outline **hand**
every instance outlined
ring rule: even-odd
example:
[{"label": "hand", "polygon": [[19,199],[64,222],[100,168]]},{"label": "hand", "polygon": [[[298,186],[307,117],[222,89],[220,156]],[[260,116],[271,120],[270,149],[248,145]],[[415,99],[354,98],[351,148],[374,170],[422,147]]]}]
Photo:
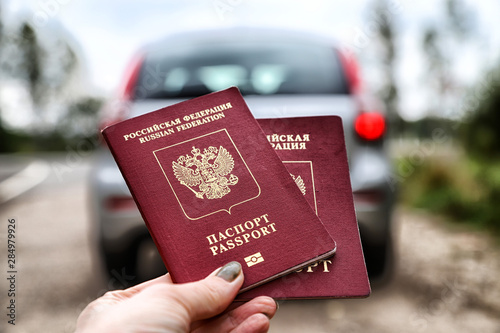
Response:
[{"label": "hand", "polygon": [[238,307],[219,316],[232,302],[241,286],[244,279],[240,263],[232,262],[215,271],[206,278],[196,282],[181,284],[173,284],[169,274],[124,290],[110,291],[87,306],[80,315],[77,322],[76,333],[99,332],[138,332],[142,333],[153,332],[232,332],[236,333],[251,332],[268,332],[270,321],[277,309],[276,304],[272,298],[266,297],[258,297]]}]

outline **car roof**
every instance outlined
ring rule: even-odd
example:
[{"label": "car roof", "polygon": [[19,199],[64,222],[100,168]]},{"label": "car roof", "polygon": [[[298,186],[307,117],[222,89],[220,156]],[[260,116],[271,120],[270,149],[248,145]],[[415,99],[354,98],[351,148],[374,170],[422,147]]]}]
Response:
[{"label": "car roof", "polygon": [[168,46],[178,44],[215,43],[232,42],[236,41],[261,42],[286,41],[300,43],[312,43],[331,47],[335,47],[339,44],[332,38],[322,34],[299,30],[280,28],[250,27],[248,26],[238,26],[234,27],[184,31],[172,34],[144,46],[142,50],[146,52],[154,51]]}]

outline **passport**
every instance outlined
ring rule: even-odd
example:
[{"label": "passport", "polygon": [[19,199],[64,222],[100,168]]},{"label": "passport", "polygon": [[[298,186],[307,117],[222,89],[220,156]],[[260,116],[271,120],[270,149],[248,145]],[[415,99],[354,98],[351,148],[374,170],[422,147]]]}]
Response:
[{"label": "passport", "polygon": [[[250,299],[257,296],[266,295],[279,299],[343,298],[368,297],[371,291],[365,264],[354,207],[342,121],[338,116],[324,116],[322,117],[286,118],[276,119],[259,119],[258,121],[266,135],[270,144],[282,160],[290,175],[303,195],[321,219],[330,234],[334,235],[338,247],[334,257],[324,259],[305,268],[242,294],[238,296],[240,300]],[[296,141],[307,135],[309,140],[301,146],[304,141]]]},{"label": "passport", "polygon": [[[308,203],[255,120],[237,88],[228,89],[189,100],[115,124],[104,129],[102,133],[136,203],[163,260],[174,282],[182,283],[200,280],[217,268],[233,260],[241,263],[246,278],[240,293],[330,256],[336,251],[336,244]],[[303,144],[307,143],[308,137],[302,137]]]}]

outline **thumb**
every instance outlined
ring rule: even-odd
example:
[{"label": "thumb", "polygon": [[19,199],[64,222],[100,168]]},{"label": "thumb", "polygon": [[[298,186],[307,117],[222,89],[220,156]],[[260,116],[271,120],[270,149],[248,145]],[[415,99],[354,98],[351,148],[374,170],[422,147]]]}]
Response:
[{"label": "thumb", "polygon": [[183,306],[191,320],[191,322],[212,317],[221,313],[228,307],[236,296],[238,291],[243,283],[244,279],[240,262],[232,261],[221,268],[215,271],[206,278],[196,282],[178,285],[179,288],[176,291],[180,292],[178,300]]}]

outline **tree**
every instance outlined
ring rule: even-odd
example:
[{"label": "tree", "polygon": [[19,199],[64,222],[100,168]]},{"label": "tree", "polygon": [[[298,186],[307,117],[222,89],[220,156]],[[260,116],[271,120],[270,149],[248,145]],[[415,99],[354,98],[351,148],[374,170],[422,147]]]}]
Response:
[{"label": "tree", "polygon": [[[56,133],[59,129],[54,123],[53,119],[49,121],[47,115],[50,109],[54,115],[54,110],[59,110],[59,119],[67,119],[63,105],[74,102],[75,97],[68,94],[69,83],[74,76],[75,70],[78,66],[78,57],[66,40],[59,35],[45,31],[37,31],[29,22],[20,22],[16,27],[9,27],[11,32],[5,35],[3,25],[0,20],[0,73],[4,84],[10,80],[22,81],[30,95],[36,116],[37,134],[31,130],[24,134],[19,130],[15,133],[5,127],[4,119],[0,116],[0,152],[16,151],[20,145],[16,143],[22,140],[24,145],[31,134],[45,136],[60,135]],[[37,147],[35,137],[30,147]],[[44,38],[40,39],[41,34]]]},{"label": "tree", "polygon": [[72,48],[63,40],[59,37],[51,36],[49,45],[40,42],[37,33],[29,23],[23,22],[20,27],[18,32],[16,41],[20,60],[13,76],[23,78],[27,83],[34,105],[42,110],[52,99],[56,99],[60,100],[65,94],[65,88],[68,82],[71,78],[78,64],[78,60],[76,55]]},{"label": "tree", "polygon": [[45,87],[42,83],[41,70],[41,63],[43,60],[43,52],[38,42],[35,30],[27,23],[23,23],[20,28],[18,41],[21,54],[21,67],[24,69],[18,74],[26,76],[27,81],[30,93],[34,103],[37,105],[41,104],[42,100],[44,96],[43,92]]},{"label": "tree", "polygon": [[500,159],[500,132],[497,127],[500,122],[500,67],[490,71],[488,75],[487,84],[482,87],[482,92],[478,95],[484,97],[478,99],[479,102],[476,108],[472,110],[464,121],[461,126],[461,135],[462,141],[467,151],[470,155],[483,160],[496,160]]},{"label": "tree", "polygon": [[423,50],[426,58],[428,69],[426,73],[426,85],[432,90],[430,91],[432,98],[429,98],[429,108],[431,114],[437,115],[443,104],[444,97],[447,93],[452,80],[449,76],[451,74],[448,67],[449,61],[443,50],[442,32],[441,32],[434,26],[428,26],[424,31],[422,43]]},{"label": "tree", "polygon": [[72,137],[77,139],[88,138],[96,134],[98,126],[98,112],[103,104],[103,100],[99,98],[86,96],[78,99],[72,102],[68,105],[66,117],[58,124],[58,130],[63,136]]},{"label": "tree", "polygon": [[463,0],[447,0],[446,7],[446,11],[448,20],[448,24],[450,28],[454,31],[455,36],[462,40],[470,36],[474,30],[474,23],[475,17],[471,10],[465,4]]},{"label": "tree", "polygon": [[403,123],[399,115],[398,108],[399,97],[398,88],[396,80],[396,63],[397,55],[395,43],[396,35],[396,31],[394,21],[394,15],[389,8],[388,0],[376,0],[374,7],[374,12],[377,30],[377,34],[380,48],[380,55],[382,66],[383,75],[385,80],[380,92],[387,109],[389,122],[393,125],[393,129],[401,132]]},{"label": "tree", "polygon": [[459,81],[456,74],[452,71],[454,62],[459,61],[456,56],[456,50],[465,47],[465,43],[474,34],[474,19],[475,15],[472,9],[467,7],[463,0],[447,0],[444,4],[444,11],[445,15],[439,23],[434,22],[428,25],[424,30],[422,37],[422,49],[424,53],[428,68],[425,74],[425,84],[429,90],[429,114],[435,116],[451,115],[453,110],[456,106],[455,100],[458,96],[465,88],[464,83]]}]

